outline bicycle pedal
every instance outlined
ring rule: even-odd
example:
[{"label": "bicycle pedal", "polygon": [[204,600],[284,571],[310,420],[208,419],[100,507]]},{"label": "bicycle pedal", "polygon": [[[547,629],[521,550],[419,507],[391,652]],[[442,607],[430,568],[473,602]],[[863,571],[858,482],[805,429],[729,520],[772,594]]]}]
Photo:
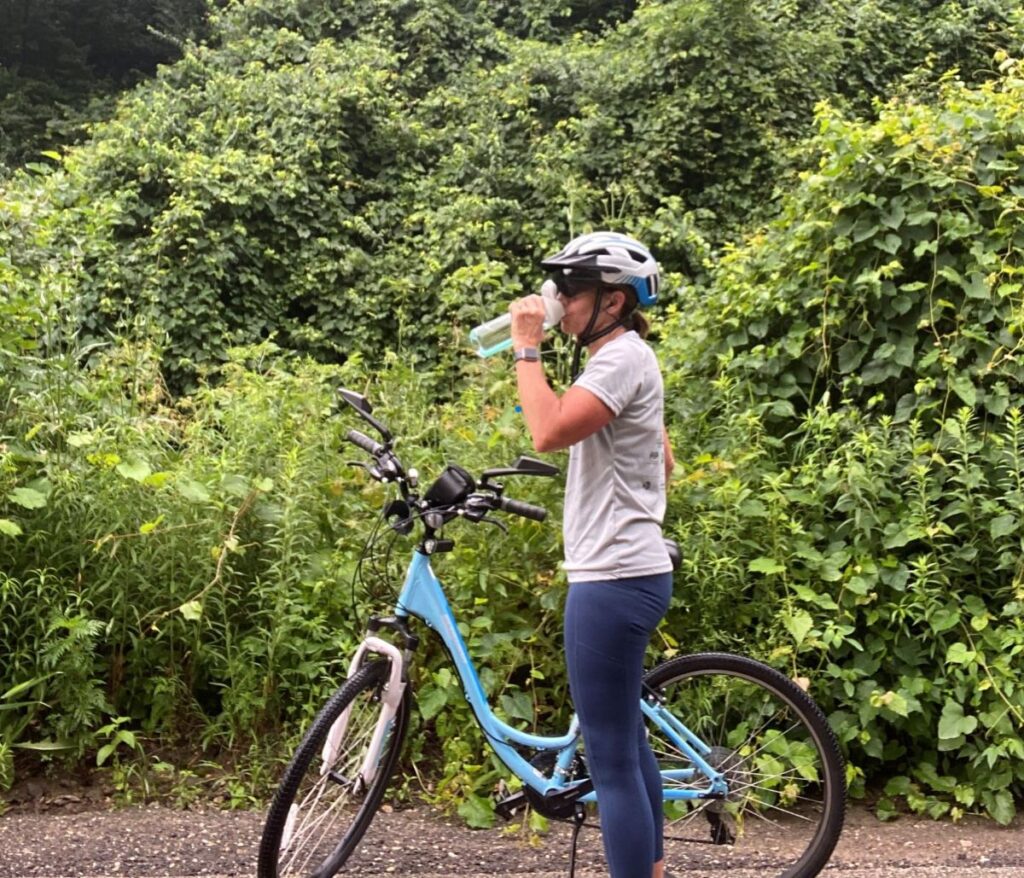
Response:
[{"label": "bicycle pedal", "polygon": [[512,795],[500,800],[495,803],[495,812],[505,820],[511,820],[519,810],[525,807],[527,803],[527,798],[524,792],[521,791]]}]

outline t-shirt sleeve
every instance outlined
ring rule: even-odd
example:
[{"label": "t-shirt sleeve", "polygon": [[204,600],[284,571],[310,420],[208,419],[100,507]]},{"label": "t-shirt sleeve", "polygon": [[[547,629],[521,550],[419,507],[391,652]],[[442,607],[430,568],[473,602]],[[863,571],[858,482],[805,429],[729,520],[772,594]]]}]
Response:
[{"label": "t-shirt sleeve", "polygon": [[617,417],[636,394],[639,383],[639,371],[631,360],[631,345],[617,344],[603,347],[587,364],[585,370],[574,384],[594,393]]}]

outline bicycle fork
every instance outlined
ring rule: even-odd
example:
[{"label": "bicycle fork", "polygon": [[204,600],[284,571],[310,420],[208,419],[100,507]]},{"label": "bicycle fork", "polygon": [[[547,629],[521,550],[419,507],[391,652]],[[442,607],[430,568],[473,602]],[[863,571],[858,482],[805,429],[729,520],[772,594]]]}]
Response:
[{"label": "bicycle fork", "polygon": [[[358,772],[351,782],[361,781],[363,789],[368,789],[376,776],[383,747],[386,741],[405,690],[404,656],[397,646],[375,636],[367,636],[360,645],[349,665],[348,674],[349,679],[358,671],[367,653],[375,653],[390,660],[390,674],[382,693],[382,708],[363,762]],[[352,707],[350,703],[333,724],[326,738],[322,751],[321,775],[328,774],[337,757],[340,744],[345,738]]]}]

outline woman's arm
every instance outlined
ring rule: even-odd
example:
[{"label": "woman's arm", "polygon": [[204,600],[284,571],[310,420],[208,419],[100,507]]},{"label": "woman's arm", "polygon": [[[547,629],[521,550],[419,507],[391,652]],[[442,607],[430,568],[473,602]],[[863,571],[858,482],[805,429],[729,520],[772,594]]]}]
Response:
[{"label": "woman's arm", "polygon": [[516,365],[517,380],[521,408],[536,451],[541,452],[562,450],[597,432],[613,419],[614,413],[596,396],[585,388],[571,387],[561,398],[550,388],[540,363],[521,360]]},{"label": "woman's arm", "polygon": [[[522,360],[515,364],[520,403],[535,449],[540,452],[559,450],[569,447],[601,429],[613,419],[614,413],[594,394],[582,388],[572,387],[560,398],[550,386],[540,363]],[[510,306],[513,317],[512,329],[513,349],[518,350],[527,347],[539,347],[543,339],[544,306],[541,297],[534,295],[519,300]]]}]

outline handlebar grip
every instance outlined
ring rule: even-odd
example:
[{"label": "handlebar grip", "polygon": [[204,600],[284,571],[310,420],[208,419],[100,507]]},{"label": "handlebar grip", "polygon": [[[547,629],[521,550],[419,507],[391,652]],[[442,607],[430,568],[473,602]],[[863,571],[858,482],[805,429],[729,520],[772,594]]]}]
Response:
[{"label": "handlebar grip", "polygon": [[502,498],[500,502],[500,508],[504,511],[526,518],[538,521],[545,521],[547,514],[547,509],[524,502],[506,498]]},{"label": "handlebar grip", "polygon": [[356,430],[352,429],[347,432],[347,440],[377,458],[384,450],[384,447],[368,436]]}]

